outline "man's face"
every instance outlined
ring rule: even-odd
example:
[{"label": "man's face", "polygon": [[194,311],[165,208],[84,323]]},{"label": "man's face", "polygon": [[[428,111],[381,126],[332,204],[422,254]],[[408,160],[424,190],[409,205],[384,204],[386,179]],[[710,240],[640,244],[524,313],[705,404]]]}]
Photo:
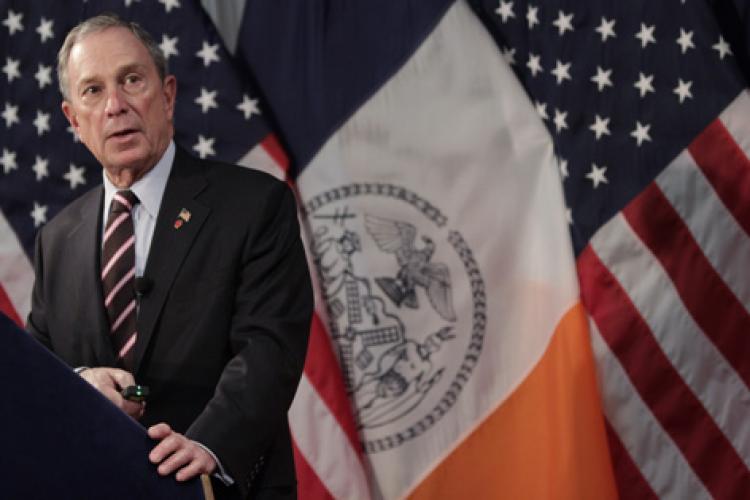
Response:
[{"label": "man's face", "polygon": [[85,36],[73,46],[68,62],[68,99],[62,105],[64,113],[83,142],[111,176],[119,174],[123,168],[132,169],[137,178],[154,166],[165,150],[173,134],[172,121],[177,81],[170,75],[162,82],[146,47],[126,28],[115,27]]}]

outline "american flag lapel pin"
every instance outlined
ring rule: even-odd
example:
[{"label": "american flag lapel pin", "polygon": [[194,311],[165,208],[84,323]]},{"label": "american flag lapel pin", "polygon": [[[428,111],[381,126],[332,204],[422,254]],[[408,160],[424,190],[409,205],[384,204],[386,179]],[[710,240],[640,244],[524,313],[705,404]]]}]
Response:
[{"label": "american flag lapel pin", "polygon": [[190,211],[185,208],[182,208],[177,218],[174,223],[174,228],[179,229],[185,223],[189,222],[191,215]]}]

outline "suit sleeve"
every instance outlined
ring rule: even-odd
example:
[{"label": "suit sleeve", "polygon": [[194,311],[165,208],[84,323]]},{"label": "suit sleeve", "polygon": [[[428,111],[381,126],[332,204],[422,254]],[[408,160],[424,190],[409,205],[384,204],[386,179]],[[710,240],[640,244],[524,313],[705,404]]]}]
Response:
[{"label": "suit sleeve", "polygon": [[38,341],[51,350],[52,346],[47,328],[47,322],[44,297],[44,273],[42,243],[42,237],[43,231],[39,231],[35,241],[34,269],[35,277],[32,292],[32,297],[31,310],[28,315],[26,327],[27,331]]},{"label": "suit sleeve", "polygon": [[287,435],[287,413],[298,384],[303,369],[313,305],[312,287],[297,219],[296,203],[290,189],[285,184],[275,183],[257,230],[248,236],[244,250],[231,325],[230,339],[234,355],[223,371],[214,396],[205,409],[187,431],[189,437],[205,445],[215,453],[243,492],[248,488],[251,472],[278,443],[279,435]]}]

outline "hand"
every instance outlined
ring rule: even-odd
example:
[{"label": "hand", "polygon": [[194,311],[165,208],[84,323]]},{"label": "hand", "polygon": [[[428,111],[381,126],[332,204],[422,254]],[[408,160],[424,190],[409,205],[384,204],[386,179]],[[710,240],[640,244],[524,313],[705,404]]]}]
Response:
[{"label": "hand", "polygon": [[123,388],[131,385],[135,385],[135,381],[131,373],[120,369],[108,367],[96,367],[83,370],[79,375],[93,386],[119,408],[133,418],[137,420],[143,415],[145,408],[145,403],[134,402],[124,399],[120,392]]},{"label": "hand", "polygon": [[165,423],[161,423],[148,428],[148,434],[150,438],[161,441],[152,450],[148,457],[153,464],[159,464],[157,470],[160,475],[165,476],[170,474],[176,470],[178,471],[175,477],[177,481],[185,481],[203,473],[212,474],[216,468],[216,462],[208,452],[195,442],[174,431]]}]

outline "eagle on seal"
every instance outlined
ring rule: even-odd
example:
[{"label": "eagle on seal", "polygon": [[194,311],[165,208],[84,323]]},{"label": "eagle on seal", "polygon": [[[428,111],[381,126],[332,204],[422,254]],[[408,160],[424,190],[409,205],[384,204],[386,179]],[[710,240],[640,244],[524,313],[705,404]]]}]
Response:
[{"label": "eagle on seal", "polygon": [[452,300],[452,290],[449,269],[446,264],[430,262],[435,249],[435,243],[428,237],[422,236],[423,247],[419,250],[415,244],[417,232],[415,225],[400,221],[393,220],[367,214],[365,218],[365,228],[383,252],[394,254],[400,267],[396,277],[379,277],[374,280],[387,296],[398,306],[402,305],[415,309],[419,307],[416,288],[420,287],[425,290],[431,306],[446,321],[455,321],[456,317]]}]

